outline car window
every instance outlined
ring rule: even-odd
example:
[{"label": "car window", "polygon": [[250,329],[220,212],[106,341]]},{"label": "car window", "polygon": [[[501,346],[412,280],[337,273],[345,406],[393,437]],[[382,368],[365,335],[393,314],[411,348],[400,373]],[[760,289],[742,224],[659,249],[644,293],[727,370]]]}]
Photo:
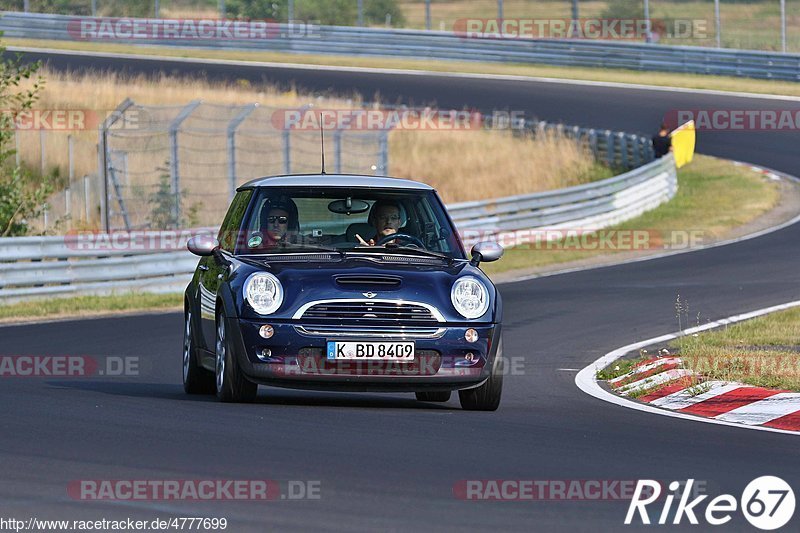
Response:
[{"label": "car window", "polygon": [[[441,202],[432,190],[397,190],[329,188],[279,188],[265,187],[257,190],[245,225],[246,237],[240,244],[239,253],[258,254],[290,251],[292,245],[326,246],[344,250],[370,251],[364,246],[380,244],[382,238],[401,247],[415,248],[445,254],[457,258],[463,258],[463,252]],[[401,233],[403,238],[391,239],[387,237]]]},{"label": "car window", "polygon": [[242,221],[253,193],[253,190],[246,190],[237,193],[234,197],[219,231],[218,240],[222,249],[231,252],[235,250],[237,240]]}]

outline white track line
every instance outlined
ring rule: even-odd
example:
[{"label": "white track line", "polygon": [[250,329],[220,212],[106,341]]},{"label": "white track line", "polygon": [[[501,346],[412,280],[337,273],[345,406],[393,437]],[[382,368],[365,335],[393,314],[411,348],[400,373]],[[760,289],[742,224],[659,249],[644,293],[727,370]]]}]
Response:
[{"label": "white track line", "polygon": [[603,389],[596,379],[596,372],[606,367],[629,352],[684,336],[739,322],[771,313],[800,306],[799,300],[730,317],[679,332],[668,334],[627,345],[608,353],[583,369],[576,375],[575,382],[578,388],[595,398],[627,408],[670,417],[701,422],[755,430],[795,435],[799,432],[759,426],[752,426],[720,419],[699,417],[679,412],[664,410],[651,405],[636,402],[623,398]]},{"label": "white track line", "polygon": [[795,412],[800,411],[800,393],[780,393],[769,397],[743,406],[715,417],[717,420],[721,420],[751,425],[760,425]]}]

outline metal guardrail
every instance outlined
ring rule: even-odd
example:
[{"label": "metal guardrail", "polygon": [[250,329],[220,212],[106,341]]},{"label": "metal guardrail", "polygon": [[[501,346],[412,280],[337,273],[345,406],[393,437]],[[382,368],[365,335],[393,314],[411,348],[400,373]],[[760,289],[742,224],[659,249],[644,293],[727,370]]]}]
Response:
[{"label": "metal guardrail", "polygon": [[[452,32],[329,26],[314,27],[313,34],[296,35],[295,28],[284,23],[269,31],[271,38],[249,39],[230,38],[213,40],[195,38],[187,40],[173,39],[134,39],[114,38],[115,43],[143,44],[192,48],[244,50],[266,50],[279,52],[439,59],[448,60],[546,64],[563,66],[619,68],[647,71],[659,71],[800,81],[800,55],[783,53],[637,43],[583,40],[469,38]],[[0,28],[8,37],[62,40],[76,40],[77,18],[61,15],[3,12]]]},{"label": "metal guardrail", "polygon": [[[93,236],[94,242],[81,241],[81,234],[56,237],[0,238],[0,299],[0,303],[8,303],[37,297],[92,294],[108,294],[133,290],[145,292],[180,292],[186,286],[197,264],[197,258],[185,250],[170,251],[146,246],[137,251],[134,244],[146,239],[146,232],[132,232],[106,237],[102,234]],[[677,179],[674,158],[670,155],[623,174],[593,183],[547,192],[450,205],[448,209],[460,231],[468,242],[509,232],[547,227],[594,230],[630,219],[671,199],[677,191]],[[188,233],[177,231],[167,236],[177,249]]]}]

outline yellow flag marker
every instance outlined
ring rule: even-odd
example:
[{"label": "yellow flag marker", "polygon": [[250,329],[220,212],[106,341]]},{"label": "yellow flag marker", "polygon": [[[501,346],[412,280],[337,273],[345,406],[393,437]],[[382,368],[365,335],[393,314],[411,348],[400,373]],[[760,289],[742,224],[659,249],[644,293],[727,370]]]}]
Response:
[{"label": "yellow flag marker", "polygon": [[679,168],[692,161],[695,149],[696,135],[695,124],[692,119],[677,128],[670,133],[671,141],[676,167]]}]

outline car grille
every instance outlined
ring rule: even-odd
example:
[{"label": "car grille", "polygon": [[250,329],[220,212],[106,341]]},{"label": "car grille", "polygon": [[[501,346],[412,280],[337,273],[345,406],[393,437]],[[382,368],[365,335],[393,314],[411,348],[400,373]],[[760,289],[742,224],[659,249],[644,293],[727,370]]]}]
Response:
[{"label": "car grille", "polygon": [[323,302],[318,302],[308,306],[303,310],[299,318],[308,323],[337,324],[371,324],[422,325],[426,324],[435,325],[444,319],[429,306],[412,302],[404,302],[389,300],[332,300]]},{"label": "car grille", "polygon": [[375,327],[363,326],[339,326],[317,325],[307,325],[305,326],[295,326],[295,330],[300,334],[312,336],[321,336],[333,338],[386,339],[398,340],[407,339],[438,339],[446,332],[446,328],[432,327],[380,326]]}]

